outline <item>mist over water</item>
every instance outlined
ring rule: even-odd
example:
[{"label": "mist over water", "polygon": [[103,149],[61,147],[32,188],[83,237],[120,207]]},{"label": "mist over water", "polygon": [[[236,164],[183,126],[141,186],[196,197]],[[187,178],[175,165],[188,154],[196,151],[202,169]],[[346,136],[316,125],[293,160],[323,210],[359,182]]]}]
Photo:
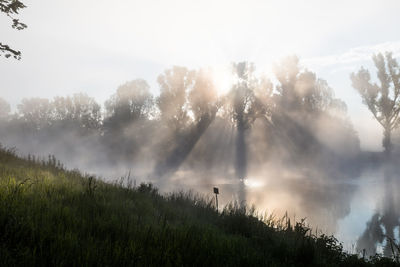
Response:
[{"label": "mist over water", "polygon": [[179,190],[192,190],[212,197],[212,187],[219,187],[219,208],[234,201],[242,205],[254,205],[256,209],[279,218],[286,214],[295,220],[304,219],[316,231],[337,235],[347,250],[360,251],[365,250],[370,255],[378,251],[390,256],[390,245],[385,237],[399,240],[399,180],[396,162],[384,162],[382,153],[371,153],[361,150],[358,137],[348,118],[345,103],[334,96],[333,89],[315,74],[300,66],[297,57],[288,57],[275,67],[275,84],[267,78],[256,76],[254,64],[243,62],[232,65],[232,77],[229,90],[221,92],[209,70],[190,70],[184,67],[172,67],[158,77],[160,96],[153,96],[146,81],[139,79],[121,85],[103,106],[86,94],[60,97],[51,100],[36,98],[23,100],[13,115],[6,101],[0,101],[0,141],[3,146],[16,148],[21,155],[45,156],[52,154],[69,168],[77,168],[111,182],[123,177],[137,183],[152,182],[164,193]]}]

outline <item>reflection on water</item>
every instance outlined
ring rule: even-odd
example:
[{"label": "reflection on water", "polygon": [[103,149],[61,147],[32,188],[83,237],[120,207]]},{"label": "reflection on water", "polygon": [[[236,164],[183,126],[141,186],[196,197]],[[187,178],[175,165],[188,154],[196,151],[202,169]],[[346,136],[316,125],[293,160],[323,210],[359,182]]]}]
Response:
[{"label": "reflection on water", "polygon": [[[333,234],[342,242],[345,249],[353,253],[365,250],[366,255],[372,255],[376,252],[391,256],[392,250],[388,238],[398,241],[400,239],[399,234],[400,217],[398,204],[400,199],[400,179],[397,168],[391,164],[384,167],[364,170],[358,177],[350,177],[338,174],[328,177],[315,173],[306,172],[301,175],[288,173],[272,172],[265,176],[259,175],[251,176],[244,180],[248,205],[254,205],[261,212],[273,213],[277,217],[283,216],[287,212],[289,216],[297,220],[305,218],[312,228],[320,233]],[[167,192],[172,190],[189,189],[212,196],[212,186],[218,186],[220,193],[219,198],[220,208],[236,199],[240,185],[233,179],[218,179],[208,173],[199,175],[190,174],[191,180],[178,177],[188,177],[188,173],[182,172],[171,180],[170,186],[163,189]],[[205,179],[205,174],[210,178]]]},{"label": "reflection on water", "polygon": [[381,252],[386,256],[390,256],[394,252],[399,252],[396,247],[399,239],[399,228],[400,224],[399,220],[400,216],[399,209],[399,202],[400,198],[399,191],[400,182],[399,178],[399,168],[393,164],[387,164],[382,171],[383,173],[381,181],[375,186],[380,188],[380,194],[375,194],[376,198],[376,208],[367,223],[364,232],[362,233],[357,241],[357,249],[365,249],[367,254],[374,254],[376,251]]}]

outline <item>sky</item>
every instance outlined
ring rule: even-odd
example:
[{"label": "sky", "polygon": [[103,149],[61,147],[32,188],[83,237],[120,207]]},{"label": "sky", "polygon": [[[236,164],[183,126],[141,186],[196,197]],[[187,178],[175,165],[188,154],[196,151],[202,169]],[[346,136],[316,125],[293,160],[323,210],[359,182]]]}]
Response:
[{"label": "sky", "polygon": [[346,1],[340,0],[332,1],[318,0],[298,1],[278,0],[274,1],[248,0],[244,1],[230,0],[148,0],[144,1],[126,0],[105,1],[101,0],[43,0],[24,1],[28,8],[21,11],[19,18],[29,27],[22,31],[12,30],[10,19],[0,13],[0,31],[1,41],[23,52],[21,60],[0,58],[0,95],[15,107],[25,97],[47,97],[62,96],[85,92],[101,103],[113,94],[119,85],[137,78],[148,80],[154,94],[158,93],[157,76],[164,70],[174,65],[180,65],[195,68],[211,66],[225,69],[230,63],[244,60],[254,62],[259,72],[270,74],[273,64],[286,56],[296,54],[300,59],[303,66],[315,72],[334,89],[335,95],[346,102],[350,118],[360,138],[363,149],[380,150],[382,130],[362,103],[361,98],[351,86],[350,74],[363,66],[375,73],[371,58],[373,53],[392,51],[396,57],[400,57],[400,31],[396,30],[400,22],[400,1],[382,0]]}]

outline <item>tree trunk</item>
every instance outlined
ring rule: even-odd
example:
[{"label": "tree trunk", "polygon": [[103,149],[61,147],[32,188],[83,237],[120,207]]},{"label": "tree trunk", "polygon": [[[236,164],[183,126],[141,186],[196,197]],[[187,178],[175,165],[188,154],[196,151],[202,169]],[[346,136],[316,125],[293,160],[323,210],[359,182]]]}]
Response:
[{"label": "tree trunk", "polygon": [[247,173],[247,150],[245,140],[245,128],[244,124],[243,119],[239,119],[237,125],[236,148],[236,156],[235,169],[236,175],[239,181],[238,198],[239,204],[241,208],[245,207],[246,203],[246,198],[244,184],[244,180]]},{"label": "tree trunk", "polygon": [[382,143],[385,151],[384,151],[386,156],[389,157],[390,157],[393,147],[393,145],[391,141],[391,131],[390,126],[386,126],[384,130],[384,136],[383,141]]}]

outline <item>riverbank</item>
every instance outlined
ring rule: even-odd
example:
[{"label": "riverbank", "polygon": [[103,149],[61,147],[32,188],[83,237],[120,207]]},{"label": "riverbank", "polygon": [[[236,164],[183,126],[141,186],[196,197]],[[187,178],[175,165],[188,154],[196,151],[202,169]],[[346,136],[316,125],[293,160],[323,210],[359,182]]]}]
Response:
[{"label": "riverbank", "polygon": [[67,170],[51,156],[48,160],[26,159],[18,157],[10,150],[0,149],[0,235],[1,241],[0,252],[3,266],[148,266],[375,266],[397,266],[390,258],[375,257],[368,261],[344,252],[338,241],[333,236],[315,235],[303,222],[293,222],[287,218],[262,217],[258,215],[254,209],[243,209],[234,204],[226,206],[222,212],[216,212],[213,200],[184,192],[162,195],[150,184],[135,186],[132,182],[126,186],[121,183],[105,183],[91,176],[86,176],[76,171]]}]

